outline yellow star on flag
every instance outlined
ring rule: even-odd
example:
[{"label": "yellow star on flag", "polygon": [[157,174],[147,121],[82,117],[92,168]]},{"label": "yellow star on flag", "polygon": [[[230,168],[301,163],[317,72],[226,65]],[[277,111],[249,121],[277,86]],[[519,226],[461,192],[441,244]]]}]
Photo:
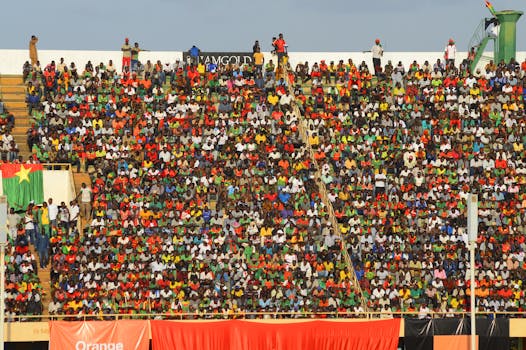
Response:
[{"label": "yellow star on flag", "polygon": [[19,171],[14,174],[19,177],[19,184],[23,182],[24,181],[30,182],[29,177],[29,173],[31,172],[31,168],[25,168],[22,164]]}]

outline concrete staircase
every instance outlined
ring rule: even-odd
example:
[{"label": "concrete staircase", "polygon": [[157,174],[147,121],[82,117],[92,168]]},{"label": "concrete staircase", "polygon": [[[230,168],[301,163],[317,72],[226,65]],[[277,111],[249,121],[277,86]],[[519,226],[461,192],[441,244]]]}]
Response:
[{"label": "concrete staircase", "polygon": [[8,112],[14,115],[15,119],[15,123],[12,134],[20,150],[20,154],[24,160],[28,159],[31,153],[27,145],[27,137],[26,133],[31,123],[25,99],[25,85],[23,81],[22,75],[0,75],[0,95]]},{"label": "concrete staircase", "polygon": [[43,308],[42,315],[47,316],[49,315],[48,306],[51,300],[51,296],[50,273],[50,268],[51,264],[50,262],[46,268],[40,268],[40,260],[37,252],[33,245],[30,245],[30,250],[36,258],[38,269],[38,275],[40,282],[41,287],[42,285],[42,292],[41,299]]}]

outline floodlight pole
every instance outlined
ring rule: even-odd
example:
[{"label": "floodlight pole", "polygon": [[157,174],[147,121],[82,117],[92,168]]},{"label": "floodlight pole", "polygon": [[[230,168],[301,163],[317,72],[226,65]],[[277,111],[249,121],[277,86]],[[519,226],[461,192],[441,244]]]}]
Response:
[{"label": "floodlight pole", "polygon": [[0,350],[4,350],[4,338],[5,316],[5,250],[7,242],[7,196],[0,196]]},{"label": "floodlight pole", "polygon": [[470,307],[471,329],[471,336],[470,338],[471,350],[476,350],[476,309],[475,282],[475,256],[476,242],[478,234],[478,196],[475,194],[468,194],[467,211],[467,226],[469,242],[470,260]]},{"label": "floodlight pole", "polygon": [[5,251],[6,243],[1,241],[0,246],[0,259],[1,263],[0,270],[0,349],[3,350],[4,348],[4,337],[5,315]]}]

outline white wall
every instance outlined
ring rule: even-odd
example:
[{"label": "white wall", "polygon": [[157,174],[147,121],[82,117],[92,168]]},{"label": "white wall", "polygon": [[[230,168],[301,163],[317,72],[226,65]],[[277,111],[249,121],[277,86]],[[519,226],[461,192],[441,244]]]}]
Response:
[{"label": "white wall", "polygon": [[[77,51],[71,50],[67,51],[55,50],[38,50],[40,63],[44,66],[53,60],[58,63],[61,57],[64,57],[66,63],[76,62],[75,63],[81,72],[88,60],[95,65],[101,62],[106,64],[111,58],[118,69],[121,65],[122,55],[120,51]],[[300,62],[308,61],[310,65],[315,62],[320,62],[323,58],[328,63],[333,60],[336,64],[342,58],[346,63],[348,58],[352,58],[355,64],[364,61],[372,68],[372,62],[371,53],[353,52],[289,52],[290,61],[293,67]],[[29,60],[28,50],[0,50],[0,74],[21,74],[24,62]],[[395,66],[400,60],[406,68],[415,60],[421,64],[426,60],[433,64],[437,58],[443,59],[443,52],[385,52],[382,63],[385,64],[390,59]],[[174,62],[178,59],[182,59],[182,52],[178,51],[168,52],[157,52],[141,52],[140,59],[143,64],[148,59],[155,63],[158,59],[162,62]],[[520,63],[526,58],[526,52],[517,52],[517,59]],[[456,57],[459,62],[467,56],[466,52],[459,52]],[[275,62],[277,58],[269,53],[265,53],[265,57],[266,61],[272,58]]]},{"label": "white wall", "polygon": [[[53,198],[54,203],[58,205],[63,201],[68,205],[71,200],[75,198],[74,190],[74,186],[68,170],[43,170],[43,181],[44,199],[46,202],[49,198]],[[1,171],[0,172],[0,195],[3,195],[3,191]]]},{"label": "white wall", "polygon": [[48,200],[49,198],[53,198],[53,202],[58,205],[63,201],[68,205],[71,200],[73,200],[75,196],[73,192],[74,186],[70,177],[69,171],[65,170],[43,170],[43,178],[44,200]]}]

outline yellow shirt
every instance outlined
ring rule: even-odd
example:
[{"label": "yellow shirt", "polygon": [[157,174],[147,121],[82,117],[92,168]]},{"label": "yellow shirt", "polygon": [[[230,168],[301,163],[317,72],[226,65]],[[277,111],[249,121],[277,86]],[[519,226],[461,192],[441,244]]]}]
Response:
[{"label": "yellow shirt", "polygon": [[50,223],[48,209],[47,207],[43,207],[42,209],[41,216],[41,224],[44,225],[49,225]]}]

